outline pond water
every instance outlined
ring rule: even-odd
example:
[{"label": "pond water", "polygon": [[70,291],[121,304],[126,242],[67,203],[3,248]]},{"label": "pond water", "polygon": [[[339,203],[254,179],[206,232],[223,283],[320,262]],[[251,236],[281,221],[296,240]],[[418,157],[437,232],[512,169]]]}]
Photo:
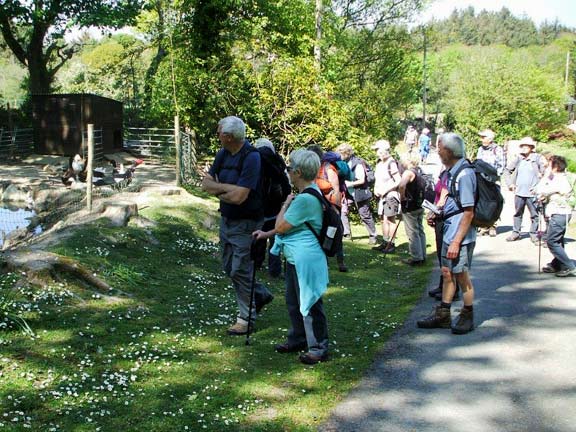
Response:
[{"label": "pond water", "polygon": [[[29,227],[32,218],[36,215],[35,211],[25,206],[21,207],[12,205],[0,204],[0,247],[2,246],[7,235],[18,229]],[[39,225],[34,228],[34,234],[36,235],[42,233],[42,227]]]}]

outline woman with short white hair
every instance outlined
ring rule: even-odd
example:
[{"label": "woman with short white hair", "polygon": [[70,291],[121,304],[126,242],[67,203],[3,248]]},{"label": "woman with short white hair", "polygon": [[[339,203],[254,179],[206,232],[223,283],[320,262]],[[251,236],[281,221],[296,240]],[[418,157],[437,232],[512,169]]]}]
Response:
[{"label": "woman with short white hair", "polygon": [[328,359],[328,328],[323,306],[322,295],[326,291],[328,282],[328,269],[326,257],[314,232],[319,233],[322,227],[323,213],[321,202],[317,197],[306,191],[313,189],[318,195],[322,194],[315,181],[320,165],[320,158],[311,150],[296,150],[290,154],[288,170],[291,182],[301,192],[295,196],[290,194],[276,219],[275,229],[267,232],[257,231],[253,235],[258,239],[264,239],[276,235],[272,253],[278,254],[282,252],[286,258],[286,299],[291,325],[286,342],[275,346],[275,350],[279,353],[297,352],[307,348],[307,352],[300,355],[299,360],[306,364],[315,364]]}]

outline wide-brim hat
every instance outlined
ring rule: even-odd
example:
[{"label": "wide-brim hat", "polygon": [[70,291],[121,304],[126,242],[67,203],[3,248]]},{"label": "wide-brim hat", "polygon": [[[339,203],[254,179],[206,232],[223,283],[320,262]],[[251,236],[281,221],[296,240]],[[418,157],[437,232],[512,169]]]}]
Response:
[{"label": "wide-brim hat", "polygon": [[495,133],[490,129],[486,129],[479,132],[478,135],[482,137],[486,137],[492,140],[494,139],[495,135]]},{"label": "wide-brim hat", "polygon": [[390,146],[391,148],[389,141],[385,140],[382,139],[375,142],[373,146],[371,148],[375,150],[390,150]]},{"label": "wide-brim hat", "polygon": [[527,145],[528,146],[535,147],[537,143],[530,137],[524,137],[519,141],[518,145],[521,146]]}]

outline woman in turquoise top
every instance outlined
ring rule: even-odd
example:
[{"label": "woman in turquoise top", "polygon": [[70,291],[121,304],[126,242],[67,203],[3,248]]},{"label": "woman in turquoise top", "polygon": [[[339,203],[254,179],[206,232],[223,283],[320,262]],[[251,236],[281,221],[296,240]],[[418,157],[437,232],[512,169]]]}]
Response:
[{"label": "woman in turquoise top", "polygon": [[[306,364],[315,364],[328,359],[328,333],[326,317],[323,308],[322,296],[328,285],[328,269],[326,257],[315,235],[304,223],[308,222],[319,234],[322,224],[322,207],[319,200],[314,196],[306,193],[300,193],[296,196],[290,194],[277,216],[275,229],[267,232],[257,231],[253,235],[260,240],[276,235],[274,246],[270,253],[278,254],[282,252],[286,259],[286,299],[291,325],[286,343],[276,345],[275,350],[280,353],[298,352],[308,347],[308,352],[299,356],[300,361]],[[314,152],[306,150],[296,150],[290,154],[288,170],[292,184],[301,192],[308,188],[319,189],[314,182],[320,166],[320,160]]]}]

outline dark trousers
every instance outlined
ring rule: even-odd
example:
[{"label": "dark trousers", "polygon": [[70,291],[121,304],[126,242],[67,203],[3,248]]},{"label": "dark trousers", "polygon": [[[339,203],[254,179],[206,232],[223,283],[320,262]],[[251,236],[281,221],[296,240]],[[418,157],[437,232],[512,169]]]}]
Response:
[{"label": "dark trousers", "polygon": [[359,215],[361,220],[365,226],[367,230],[370,237],[376,237],[376,228],[374,220],[372,214],[372,209],[370,203],[370,199],[362,201],[356,202],[351,200],[347,200],[347,205],[342,207],[341,219],[343,224],[344,230],[344,234],[350,234],[350,223],[348,217],[350,206],[355,204],[358,210]]},{"label": "dark trousers", "polygon": [[[281,273],[281,257],[276,255],[270,254],[270,250],[274,244],[274,237],[269,238],[271,239],[256,241],[254,255],[254,263],[256,268],[260,269],[265,261],[266,254],[268,251],[268,273],[273,277],[278,277]],[[269,231],[274,229],[276,220],[272,219],[265,222],[262,228],[262,231]]]},{"label": "dark trousers", "polygon": [[328,333],[327,322],[323,307],[322,297],[313,305],[306,317],[301,314],[299,297],[300,289],[295,266],[286,262],[286,302],[291,323],[291,327],[288,333],[288,345],[300,345],[306,343],[310,353],[321,356],[327,353],[328,347]]},{"label": "dark trousers", "polygon": [[559,270],[570,269],[574,269],[575,265],[566,253],[564,246],[564,237],[566,232],[566,228],[570,220],[571,216],[569,215],[554,214],[549,218],[546,236],[546,240],[549,250],[554,257],[551,266]]},{"label": "dark trousers", "polygon": [[525,208],[527,207],[529,211],[530,215],[531,222],[530,231],[531,236],[537,235],[538,227],[538,212],[534,198],[522,197],[515,195],[515,210],[513,227],[513,231],[517,233],[521,233],[521,228],[522,220]]}]

